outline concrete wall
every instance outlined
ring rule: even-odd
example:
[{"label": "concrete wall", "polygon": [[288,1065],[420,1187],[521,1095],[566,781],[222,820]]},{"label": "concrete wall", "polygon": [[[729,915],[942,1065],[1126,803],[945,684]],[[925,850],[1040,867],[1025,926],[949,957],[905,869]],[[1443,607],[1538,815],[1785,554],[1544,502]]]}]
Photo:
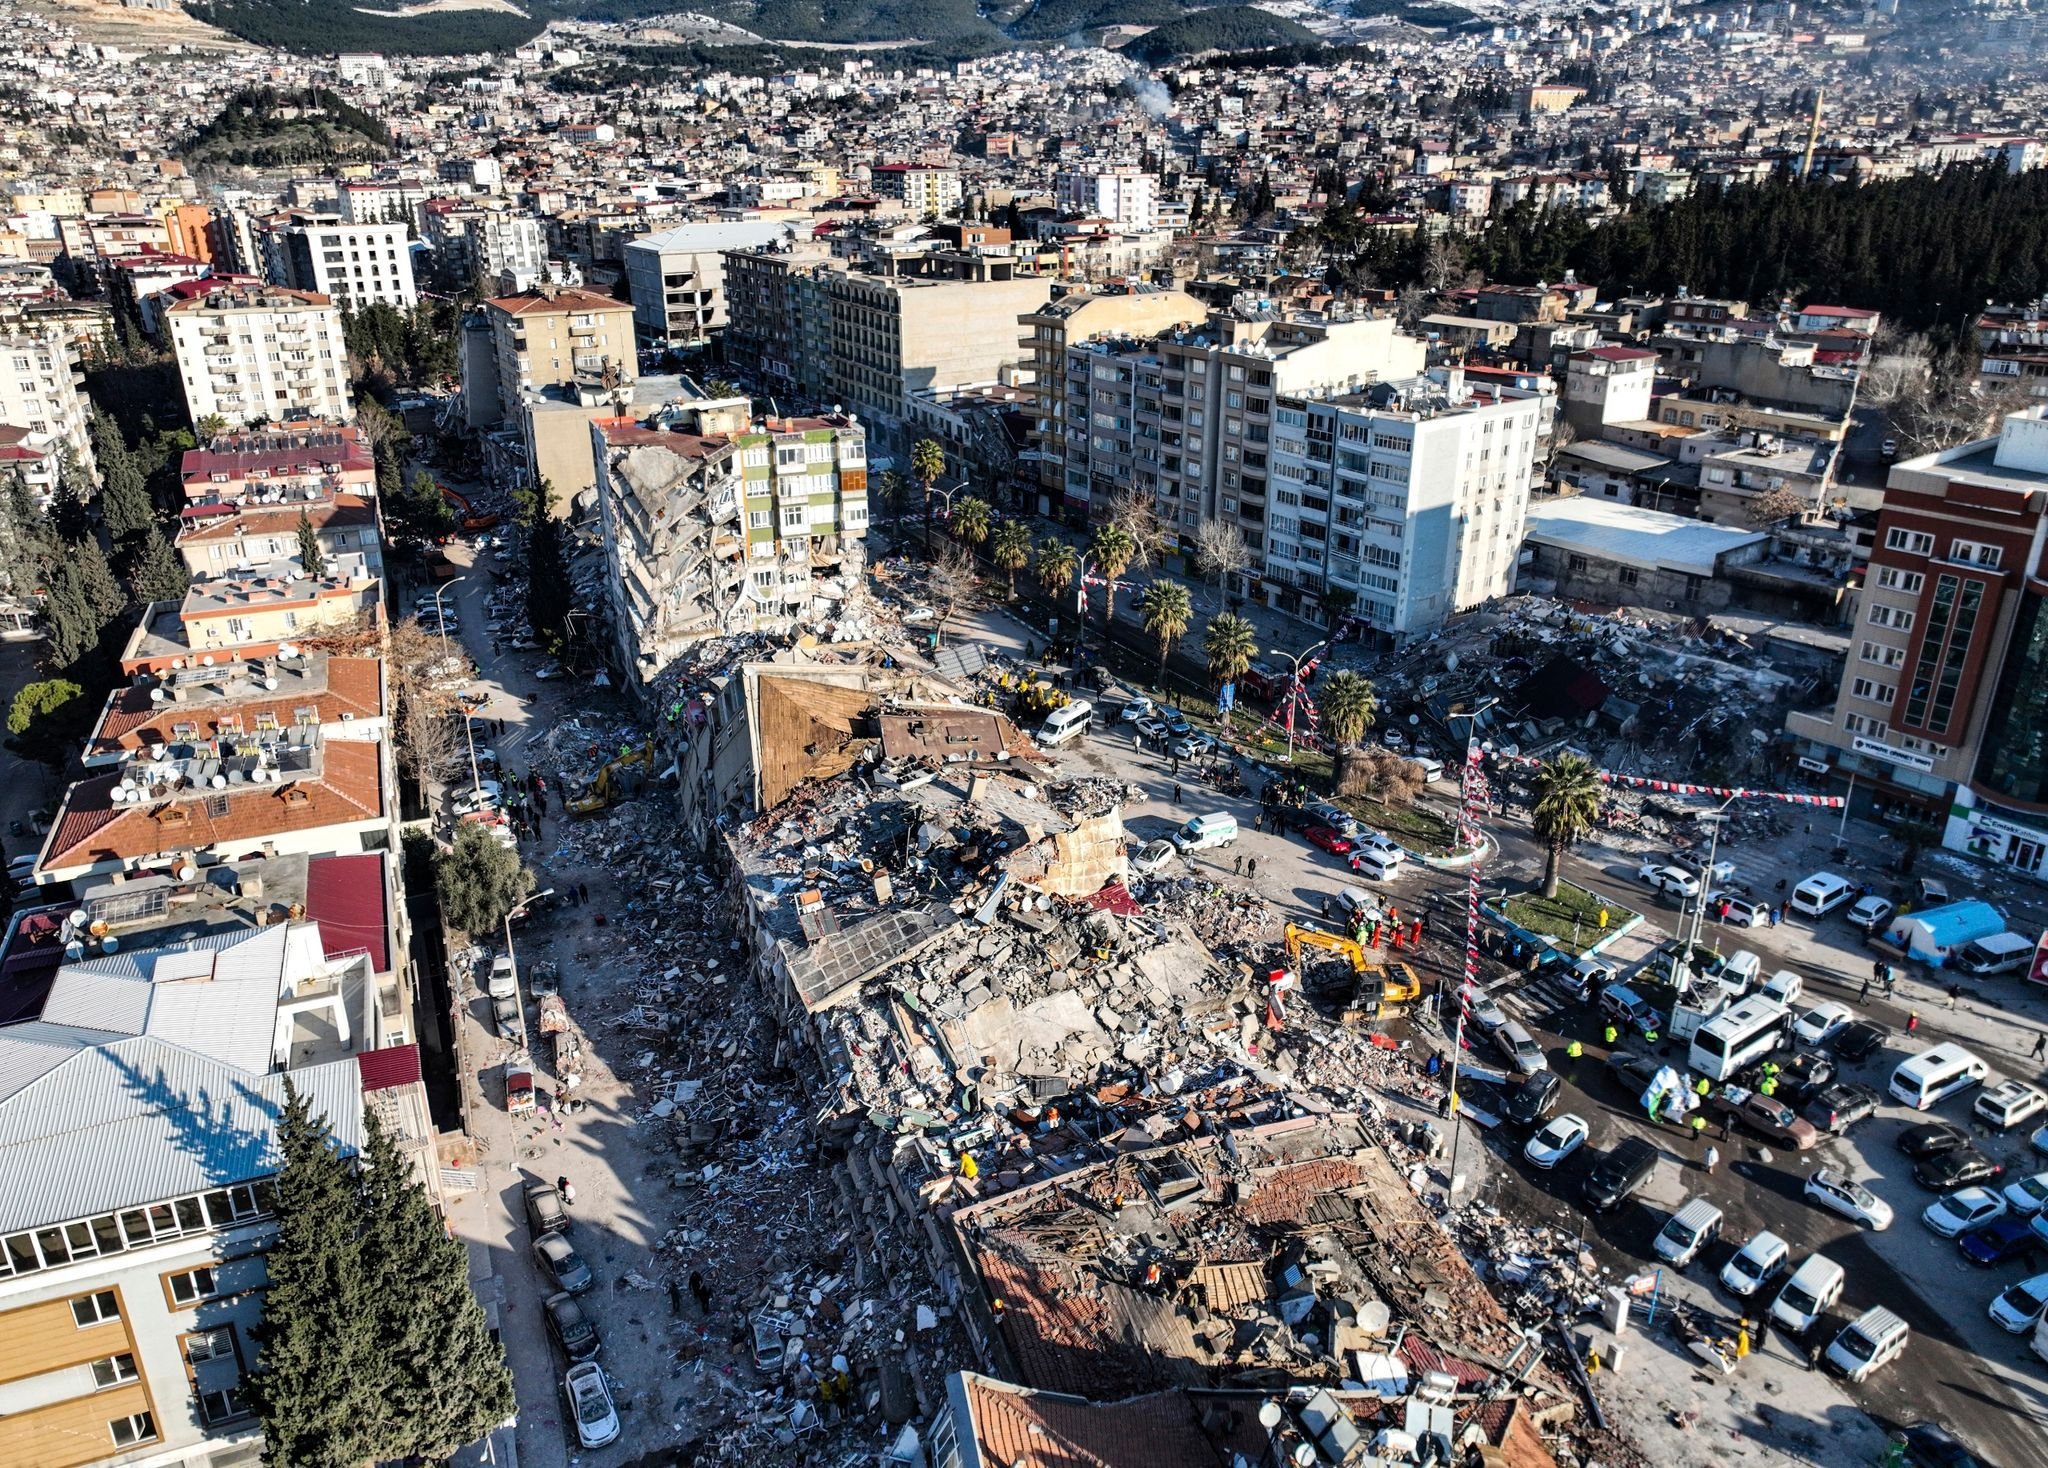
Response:
[{"label": "concrete wall", "polygon": [[1535,580],[1552,584],[1558,597],[1610,605],[1635,606],[1701,613],[1726,610],[1734,601],[1734,587],[1719,578],[1692,578],[1683,573],[1658,569],[1628,567],[1549,545],[1532,542],[1518,582],[1526,590]]}]

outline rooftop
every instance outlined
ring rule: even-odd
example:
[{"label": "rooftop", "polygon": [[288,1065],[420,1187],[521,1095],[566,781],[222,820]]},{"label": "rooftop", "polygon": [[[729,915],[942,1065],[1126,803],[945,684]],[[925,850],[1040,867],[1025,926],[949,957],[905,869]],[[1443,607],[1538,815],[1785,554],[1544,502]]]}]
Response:
[{"label": "rooftop", "polygon": [[[85,754],[90,762],[181,743],[198,744],[240,732],[256,739],[265,727],[282,730],[302,724],[306,713],[317,726],[382,716],[381,665],[377,658],[338,656],[315,650],[284,658],[219,659],[216,663],[142,677],[111,693]],[[235,729],[224,729],[223,720],[233,720]]]},{"label": "rooftop", "polygon": [[1527,515],[1527,539],[1563,547],[1605,560],[1646,569],[1670,570],[1712,577],[1722,557],[1735,550],[1769,540],[1763,531],[1745,531],[1589,496],[1576,496],[1532,504]]}]

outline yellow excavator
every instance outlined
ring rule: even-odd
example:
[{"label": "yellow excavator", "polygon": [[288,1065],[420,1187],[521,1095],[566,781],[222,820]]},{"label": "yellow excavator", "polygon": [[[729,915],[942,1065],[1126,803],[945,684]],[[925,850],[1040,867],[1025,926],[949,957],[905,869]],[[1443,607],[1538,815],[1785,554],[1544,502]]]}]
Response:
[{"label": "yellow excavator", "polygon": [[[1383,1014],[1388,1007],[1405,1005],[1419,998],[1422,986],[1418,974],[1406,963],[1377,964],[1369,961],[1365,947],[1355,940],[1308,926],[1289,922],[1284,929],[1284,941],[1288,959],[1298,978],[1302,978],[1301,961],[1305,949],[1323,949],[1347,958],[1359,980],[1355,1001],[1345,1009],[1343,1016],[1347,1021]],[[1376,995],[1366,981],[1369,975],[1379,980]]]},{"label": "yellow excavator", "polygon": [[639,766],[650,772],[655,752],[651,736],[641,748],[626,751],[603,766],[585,793],[566,802],[567,811],[576,815],[590,815],[608,809],[626,795],[626,773]]}]

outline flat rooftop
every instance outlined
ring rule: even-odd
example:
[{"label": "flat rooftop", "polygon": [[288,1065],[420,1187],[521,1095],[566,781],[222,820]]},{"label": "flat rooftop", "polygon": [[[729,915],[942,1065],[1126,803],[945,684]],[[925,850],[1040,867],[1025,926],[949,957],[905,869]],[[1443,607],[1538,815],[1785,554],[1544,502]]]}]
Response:
[{"label": "flat rooftop", "polygon": [[1745,531],[1589,496],[1578,496],[1530,505],[1525,536],[1532,541],[1565,547],[1602,560],[1647,569],[1673,570],[1700,576],[1714,576],[1719,559],[1730,552],[1770,539],[1764,531]]}]

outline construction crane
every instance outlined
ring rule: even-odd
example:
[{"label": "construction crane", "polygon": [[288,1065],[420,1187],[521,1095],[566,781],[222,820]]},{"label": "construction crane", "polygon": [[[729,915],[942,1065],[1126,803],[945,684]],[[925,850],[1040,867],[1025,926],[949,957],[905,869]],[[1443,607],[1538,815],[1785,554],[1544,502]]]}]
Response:
[{"label": "construction crane", "polygon": [[1284,929],[1284,942],[1290,964],[1300,977],[1303,951],[1309,949],[1327,950],[1348,959],[1357,981],[1357,1003],[1364,1004],[1370,991],[1364,981],[1368,975],[1378,978],[1378,991],[1372,1002],[1370,1012],[1355,1017],[1348,1009],[1344,1018],[1376,1016],[1388,1007],[1408,1004],[1420,996],[1422,987],[1418,974],[1406,963],[1379,964],[1371,961],[1364,946],[1355,940],[1305,925],[1289,922]]},{"label": "construction crane", "polygon": [[626,772],[636,767],[652,768],[654,748],[651,736],[641,748],[626,751],[603,766],[587,791],[582,796],[566,801],[566,808],[571,814],[586,815],[598,813],[617,803],[627,792],[625,786]]}]

